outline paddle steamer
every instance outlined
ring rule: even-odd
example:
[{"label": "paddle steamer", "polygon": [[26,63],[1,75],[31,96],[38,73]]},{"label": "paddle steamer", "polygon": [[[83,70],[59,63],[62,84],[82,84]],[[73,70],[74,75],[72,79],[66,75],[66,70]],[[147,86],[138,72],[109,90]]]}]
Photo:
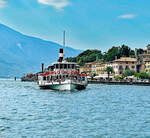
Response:
[{"label": "paddle steamer", "polygon": [[[38,76],[38,84],[40,88],[46,89],[63,90],[80,90],[85,89],[88,84],[87,78],[85,73],[79,73],[79,65],[77,63],[67,62],[64,58],[64,50],[62,47],[59,52],[59,57],[58,61],[50,66],[44,70],[45,69],[42,69],[42,74],[41,72]],[[65,41],[64,44],[65,46]],[[41,67],[43,68],[45,67]]]}]

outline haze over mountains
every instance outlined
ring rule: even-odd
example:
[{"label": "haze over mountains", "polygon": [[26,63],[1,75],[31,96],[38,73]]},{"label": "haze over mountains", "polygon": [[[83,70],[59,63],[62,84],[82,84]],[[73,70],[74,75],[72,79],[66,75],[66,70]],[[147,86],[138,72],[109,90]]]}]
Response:
[{"label": "haze over mountains", "polygon": [[[41,70],[41,63],[46,63],[44,64],[48,65],[51,63],[56,61],[58,57],[59,48],[63,47],[62,46],[56,43],[49,41],[42,40],[38,38],[27,36],[20,33],[4,25],[0,24],[0,77],[4,77],[11,76],[11,77],[16,76],[21,76],[25,73],[32,73],[37,72]],[[66,57],[68,57],[77,56],[81,51],[82,50],[78,50],[68,47],[65,48],[65,53]]]}]

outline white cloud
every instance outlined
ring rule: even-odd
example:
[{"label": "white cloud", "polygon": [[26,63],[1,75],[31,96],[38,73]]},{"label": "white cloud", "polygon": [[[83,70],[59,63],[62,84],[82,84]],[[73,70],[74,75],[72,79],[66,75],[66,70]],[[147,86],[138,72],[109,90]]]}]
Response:
[{"label": "white cloud", "polygon": [[52,6],[56,8],[56,9],[60,9],[59,10],[64,8],[65,7],[69,5],[69,4],[68,0],[38,0],[39,3]]},{"label": "white cloud", "polygon": [[136,15],[134,14],[126,14],[119,16],[119,18],[124,19],[132,19],[136,17]]},{"label": "white cloud", "polygon": [[0,8],[2,8],[6,6],[7,2],[6,0],[0,0]]}]

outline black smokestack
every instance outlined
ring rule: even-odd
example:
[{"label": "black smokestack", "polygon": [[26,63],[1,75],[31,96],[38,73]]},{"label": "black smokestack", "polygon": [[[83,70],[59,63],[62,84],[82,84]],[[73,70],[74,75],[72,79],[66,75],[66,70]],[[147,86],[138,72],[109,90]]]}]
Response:
[{"label": "black smokestack", "polygon": [[60,48],[59,53],[62,53],[63,55],[64,51],[63,48]]},{"label": "black smokestack", "polygon": [[64,59],[64,49],[62,48],[60,48],[59,53],[59,57],[58,62],[62,62]]},{"label": "black smokestack", "polygon": [[42,63],[42,74],[44,71],[44,63]]}]

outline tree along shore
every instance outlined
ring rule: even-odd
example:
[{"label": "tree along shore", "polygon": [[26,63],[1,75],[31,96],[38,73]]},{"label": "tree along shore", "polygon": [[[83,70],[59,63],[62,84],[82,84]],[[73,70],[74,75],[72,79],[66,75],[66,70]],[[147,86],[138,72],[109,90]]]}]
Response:
[{"label": "tree along shore", "polygon": [[[75,62],[79,64],[80,66],[84,66],[85,63],[94,62],[107,62],[115,60],[117,58],[119,59],[121,57],[134,57],[134,58],[136,57],[135,50],[133,50],[129,47],[125,45],[121,45],[123,46],[114,46],[107,51],[108,52],[103,52],[103,54],[101,50],[93,49],[95,50],[89,50],[89,49],[81,53],[76,57],[69,57],[65,59],[70,62]],[[137,49],[137,52],[141,52],[142,49]]]}]

